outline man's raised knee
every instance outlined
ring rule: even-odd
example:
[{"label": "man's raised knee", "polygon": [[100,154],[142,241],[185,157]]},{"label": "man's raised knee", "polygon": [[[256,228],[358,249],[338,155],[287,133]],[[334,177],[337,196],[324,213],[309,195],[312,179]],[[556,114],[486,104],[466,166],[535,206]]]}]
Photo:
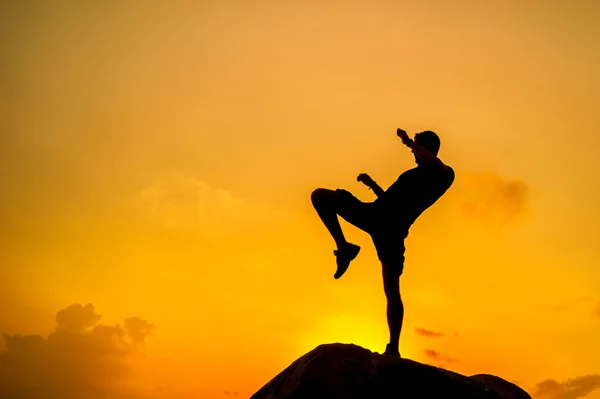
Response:
[{"label": "man's raised knee", "polygon": [[325,199],[331,196],[331,190],[326,189],[322,188],[317,188],[312,192],[311,196],[311,200],[313,204],[321,202]]}]

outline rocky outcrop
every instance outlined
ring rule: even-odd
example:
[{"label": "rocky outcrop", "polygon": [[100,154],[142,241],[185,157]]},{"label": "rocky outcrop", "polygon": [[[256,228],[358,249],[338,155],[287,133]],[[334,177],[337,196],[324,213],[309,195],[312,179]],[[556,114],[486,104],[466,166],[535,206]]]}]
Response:
[{"label": "rocky outcrop", "polygon": [[328,344],[319,346],[298,359],[269,382],[251,397],[251,399],[411,399],[423,398],[476,399],[532,399],[527,393],[517,386],[498,377],[482,374],[469,377],[446,370],[406,359],[401,359],[374,353],[359,346],[348,344]]}]

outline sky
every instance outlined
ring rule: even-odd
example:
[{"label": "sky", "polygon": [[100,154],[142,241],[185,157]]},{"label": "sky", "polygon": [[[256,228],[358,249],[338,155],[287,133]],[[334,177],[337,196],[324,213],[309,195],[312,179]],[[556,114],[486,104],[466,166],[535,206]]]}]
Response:
[{"label": "sky", "polygon": [[441,136],[440,158],[456,171],[452,188],[410,228],[401,290],[406,310],[400,348],[402,356],[465,374],[489,373],[513,381],[539,399],[600,398],[600,212],[599,114],[595,112],[600,94],[600,3],[592,1],[377,1],[124,1],[95,2],[33,1],[0,3],[0,152],[0,333],[0,398],[77,397],[143,399],[248,397],[292,362],[321,343],[351,342],[381,353],[388,339],[380,265],[368,236],[344,222],[347,238],[364,248],[342,279],[334,280],[334,244],[311,207],[310,194],[317,187],[348,189],[365,202],[374,196],[355,179],[366,171],[385,189],[415,161],[395,134],[397,127],[413,133],[431,128]]}]

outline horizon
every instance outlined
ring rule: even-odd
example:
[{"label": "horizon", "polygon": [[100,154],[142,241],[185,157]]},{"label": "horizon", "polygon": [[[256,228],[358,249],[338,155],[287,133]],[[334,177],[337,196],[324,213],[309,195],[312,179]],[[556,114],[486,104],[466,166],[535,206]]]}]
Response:
[{"label": "horizon", "polygon": [[[0,23],[5,31],[1,62],[2,177],[0,303],[0,353],[17,361],[0,363],[0,381],[16,398],[40,396],[36,382],[65,399],[112,397],[135,399],[249,397],[296,359],[322,343],[353,343],[380,354],[386,347],[387,329],[381,267],[369,236],[342,221],[347,238],[363,248],[344,276],[335,281],[334,243],[311,206],[310,193],[317,187],[346,189],[365,202],[376,197],[355,179],[360,172],[370,175],[385,189],[416,162],[395,134],[398,127],[410,134],[432,129],[442,139],[438,156],[457,173],[453,187],[413,224],[406,242],[406,259],[400,285],[406,313],[399,346],[403,357],[468,375],[488,373],[516,383],[536,399],[600,398],[600,253],[597,248],[600,231],[600,170],[597,101],[600,95],[600,2],[457,2],[452,8],[445,2],[271,2],[129,2],[74,4],[40,1],[0,4]],[[17,365],[36,365],[28,378]]]}]

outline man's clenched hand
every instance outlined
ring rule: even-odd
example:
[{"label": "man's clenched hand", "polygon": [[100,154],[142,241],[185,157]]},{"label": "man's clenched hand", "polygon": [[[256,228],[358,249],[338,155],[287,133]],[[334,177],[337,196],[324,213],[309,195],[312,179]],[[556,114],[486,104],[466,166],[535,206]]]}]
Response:
[{"label": "man's clenched hand", "polygon": [[358,181],[363,183],[364,184],[373,191],[376,195],[378,197],[384,193],[384,191],[369,175],[365,173],[362,173],[358,175],[357,179]]},{"label": "man's clenched hand", "polygon": [[402,129],[398,128],[397,130],[397,134],[399,138],[400,137],[404,145],[409,145],[412,141],[412,139],[408,136],[407,132]]},{"label": "man's clenched hand", "polygon": [[358,174],[357,181],[361,182],[367,186],[368,187],[372,187],[375,182],[373,180],[369,175],[365,173]]}]

